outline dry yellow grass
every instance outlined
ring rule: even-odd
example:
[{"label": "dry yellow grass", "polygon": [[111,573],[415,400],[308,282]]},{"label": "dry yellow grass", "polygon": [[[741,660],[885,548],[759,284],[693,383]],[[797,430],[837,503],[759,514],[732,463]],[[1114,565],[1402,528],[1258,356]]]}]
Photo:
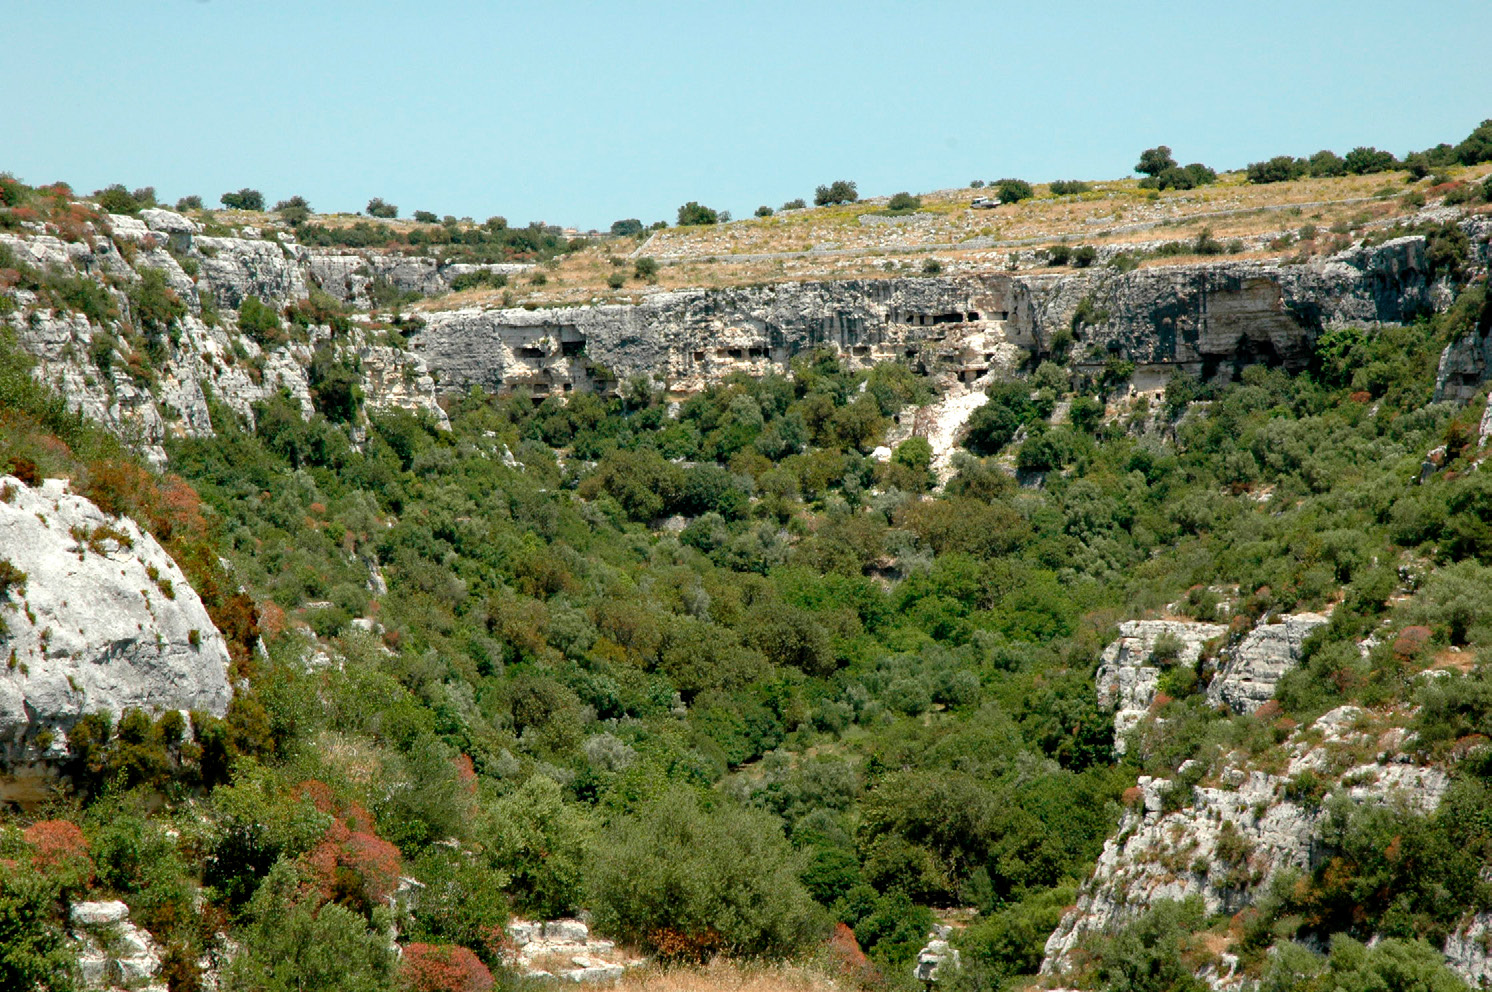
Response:
[{"label": "dry yellow grass", "polygon": [[[1232,257],[1272,258],[1294,253],[1329,254],[1365,232],[1410,217],[1417,209],[1404,194],[1428,189],[1428,182],[1406,183],[1404,172],[1252,186],[1235,172],[1211,187],[1154,194],[1128,179],[1099,183],[1086,195],[1053,198],[1041,186],[1035,199],[990,210],[973,210],[968,203],[982,190],[947,190],[923,195],[923,213],[891,225],[860,222],[880,208],[877,200],[707,227],[671,228],[656,233],[642,248],[634,238],[610,239],[545,266],[543,286],[519,275],[505,291],[479,289],[426,302],[423,309],[510,304],[554,306],[636,302],[652,291],[692,288],[712,288],[815,279],[879,278],[919,273],[926,259],[937,258],[946,272],[1003,270],[1012,250],[1030,250],[1058,243],[1095,245],[1194,240],[1204,229],[1219,242],[1315,230],[1313,240]],[[634,252],[663,261],[653,285],[633,277]],[[1452,179],[1480,183],[1492,167],[1449,169]],[[1191,256],[1172,256],[1143,264],[1172,265],[1198,260]],[[621,289],[611,289],[606,282],[614,272],[627,277]],[[975,237],[994,238],[994,245],[957,244]],[[805,248],[830,249],[800,254]]]},{"label": "dry yellow grass", "polygon": [[788,963],[762,964],[718,958],[705,966],[664,968],[655,964],[629,970],[615,987],[628,992],[843,992],[850,986],[814,966]]}]

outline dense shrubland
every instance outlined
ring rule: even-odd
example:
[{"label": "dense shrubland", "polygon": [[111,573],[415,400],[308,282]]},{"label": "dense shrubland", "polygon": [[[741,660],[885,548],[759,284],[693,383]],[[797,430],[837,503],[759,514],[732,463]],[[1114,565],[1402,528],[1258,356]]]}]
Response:
[{"label": "dense shrubland", "polygon": [[[11,344],[0,355],[0,464],[26,479],[64,474],[108,511],[133,514],[177,556],[232,644],[241,687],[227,716],[89,718],[77,729],[67,795],[0,826],[1,975],[21,986],[60,967],[60,905],[85,893],[120,897],[169,950],[177,988],[194,988],[196,960],[226,927],[246,949],[225,975],[229,988],[390,988],[414,972],[495,968],[507,917],[592,910],[598,929],[670,958],[798,954],[844,922],[895,984],[938,909],[974,907],[960,983],[988,989],[1036,969],[1044,942],[1113,828],[1133,780],[1238,746],[1262,755],[1281,741],[1280,728],[1350,700],[1374,707],[1418,702],[1421,746],[1443,756],[1492,731],[1492,694],[1481,675],[1420,686],[1412,675],[1452,645],[1474,657],[1492,639],[1492,505],[1484,472],[1468,472],[1480,409],[1429,403],[1436,357],[1449,338],[1492,319],[1480,289],[1470,289],[1448,313],[1407,327],[1325,332],[1307,373],[1250,366],[1234,382],[1175,377],[1161,400],[1104,416],[1124,369],[1086,378],[1053,360],[989,391],[946,488],[934,494],[927,442],[906,440],[885,463],[869,457],[904,406],[932,398],[931,382],[894,363],[855,372],[826,352],[798,356],[789,376],[729,379],[671,410],[648,381],[629,382],[615,399],[454,396],[448,432],[412,413],[362,411],[353,370],[321,355],[311,370],[318,414],[307,422],[287,395],[260,404],[254,431],[212,402],[215,438],[170,441],[172,476],[157,477],[30,379]],[[1418,966],[1464,907],[1490,904],[1478,872],[1489,848],[1486,760],[1466,760],[1440,814],[1333,808],[1328,868],[1262,900],[1241,935],[1261,970],[1271,942],[1342,935],[1326,958],[1292,950],[1267,966],[1279,985]],[[1216,619],[1221,591],[1239,617],[1336,606],[1272,710],[1230,719],[1204,705],[1204,669],[1174,679],[1126,760],[1115,761],[1112,718],[1094,702],[1093,667],[1116,621],[1167,607]],[[1120,988],[1184,988],[1208,921],[1188,906],[1163,908],[1093,951],[1093,981]],[[398,922],[413,952],[396,965],[382,935],[400,874],[426,883],[418,909]],[[143,284],[131,307],[170,344],[171,301]],[[244,306],[251,334],[284,335],[280,315]],[[1443,470],[1416,485],[1426,450],[1446,444]],[[1378,647],[1363,658],[1354,640],[1382,626]],[[1369,951],[1350,941],[1394,937]]]}]

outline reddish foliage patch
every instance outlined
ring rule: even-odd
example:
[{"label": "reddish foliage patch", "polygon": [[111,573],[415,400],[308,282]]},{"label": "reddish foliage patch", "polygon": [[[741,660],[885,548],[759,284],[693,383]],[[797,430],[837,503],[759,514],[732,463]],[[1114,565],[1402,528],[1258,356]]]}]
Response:
[{"label": "reddish foliage patch", "polygon": [[360,909],[369,909],[386,900],[396,888],[402,864],[398,848],[376,835],[372,817],[365,808],[355,802],[339,801],[325,783],[310,779],[296,787],[297,794],[309,799],[318,810],[334,817],[320,842],[303,856],[303,861],[322,897]]},{"label": "reddish foliage patch", "polygon": [[79,869],[87,876],[92,876],[92,864],[87,841],[79,827],[70,821],[62,820],[48,820],[35,823],[24,831],[23,838],[33,849],[33,863],[41,869]]},{"label": "reddish foliage patch", "polygon": [[1122,802],[1127,806],[1134,806],[1139,804],[1143,798],[1143,790],[1137,785],[1126,789],[1122,795]]},{"label": "reddish foliage patch", "polygon": [[453,760],[457,772],[458,778],[466,792],[475,796],[477,789],[477,776],[474,769],[474,765],[470,757],[463,753],[459,753]]},{"label": "reddish foliage patch", "polygon": [[495,982],[486,966],[466,947],[412,943],[404,947],[399,976],[401,985],[412,992],[490,992]]},{"label": "reddish foliage patch", "polygon": [[1365,391],[1353,391],[1348,397],[1350,401],[1361,404],[1365,404],[1371,402],[1372,398],[1372,393]]},{"label": "reddish foliage patch", "polygon": [[1254,711],[1255,718],[1266,722],[1278,716],[1282,711],[1282,707],[1276,700],[1270,699],[1263,704]]},{"label": "reddish foliage patch", "polygon": [[648,934],[648,941],[656,950],[657,956],[664,961],[683,961],[702,963],[714,957],[724,947],[720,934],[711,927],[696,933],[687,933],[669,928],[661,928]]},{"label": "reddish foliage patch", "polygon": [[1404,628],[1394,642],[1392,649],[1395,655],[1402,659],[1412,658],[1425,650],[1432,639],[1433,633],[1428,627],[1415,625]]},{"label": "reddish foliage patch", "polygon": [[826,942],[830,957],[836,964],[840,972],[859,981],[868,981],[876,976],[876,970],[860,947],[852,929],[842,922],[836,924],[833,932]]}]

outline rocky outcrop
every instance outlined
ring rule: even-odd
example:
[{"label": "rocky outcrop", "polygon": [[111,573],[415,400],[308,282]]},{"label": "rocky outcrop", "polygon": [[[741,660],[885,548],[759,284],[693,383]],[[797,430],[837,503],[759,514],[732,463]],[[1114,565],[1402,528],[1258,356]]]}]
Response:
[{"label": "rocky outcrop", "polygon": [[223,716],[230,700],[228,647],[186,577],[159,544],[128,518],[111,518],[86,498],[68,492],[65,480],[53,479],[34,489],[11,476],[0,476],[0,558],[25,575],[24,583],[13,584],[0,609],[6,632],[0,639],[0,751],[6,771],[0,774],[0,800],[26,800],[47,779],[55,762],[67,755],[67,731],[85,713],[105,711],[117,718],[125,709],[200,711]]},{"label": "rocky outcrop", "polygon": [[1227,628],[1221,625],[1180,621],[1144,620],[1123,622],[1119,626],[1119,637],[1103,650],[1097,675],[1097,692],[1100,705],[1115,709],[1115,752],[1123,754],[1127,748],[1126,736],[1145,716],[1155,697],[1163,668],[1195,666],[1207,642],[1226,633]]},{"label": "rocky outcrop", "polygon": [[947,279],[931,278],[786,283],[759,287],[653,293],[636,305],[606,305],[551,309],[471,309],[431,313],[415,344],[449,390],[473,384],[544,394],[602,387],[642,374],[678,393],[693,392],[736,371],[757,375],[784,370],[792,356],[824,345],[860,365],[891,359],[910,359],[976,377],[996,363],[1018,361],[1031,342],[1011,339],[1012,314],[1026,305],[1020,286],[1003,277]]},{"label": "rocky outcrop", "polygon": [[73,939],[78,946],[78,966],[85,986],[94,989],[122,987],[137,988],[157,975],[162,965],[161,950],[149,933],[129,921],[129,908],[123,901],[75,902],[70,911]]},{"label": "rocky outcrop", "polygon": [[1237,713],[1251,713],[1273,697],[1276,686],[1284,675],[1299,664],[1303,643],[1310,633],[1328,622],[1327,617],[1312,612],[1293,615],[1279,615],[1253,629],[1237,644],[1223,651],[1224,662],[1208,686],[1207,697],[1211,704],[1227,707]]},{"label": "rocky outcrop", "polygon": [[[1108,842],[1078,902],[1047,941],[1043,974],[1062,975],[1086,935],[1113,930],[1160,900],[1200,896],[1209,913],[1235,913],[1251,903],[1278,873],[1290,869],[1309,871],[1326,852],[1319,841],[1326,797],[1337,793],[1359,802],[1401,803],[1425,813],[1436,809],[1450,781],[1440,768],[1414,765],[1402,751],[1406,736],[1401,728],[1379,724],[1370,714],[1351,706],[1334,710],[1294,733],[1284,746],[1287,761],[1277,774],[1256,769],[1242,753],[1225,756],[1195,790],[1165,779],[1141,777],[1131,807]],[[1302,795],[1290,783],[1305,772],[1328,785],[1326,795]],[[1378,755],[1374,762],[1361,765],[1355,755],[1365,752]],[[1173,788],[1190,792],[1178,801]]]},{"label": "rocky outcrop", "polygon": [[1455,972],[1473,988],[1481,989],[1492,988],[1492,913],[1482,912],[1476,914],[1465,924],[1447,937],[1443,949],[1448,967]]},{"label": "rocky outcrop", "polygon": [[952,928],[945,925],[937,925],[928,933],[928,943],[919,951],[913,967],[913,975],[917,980],[927,983],[936,983],[948,978],[950,973],[961,969],[960,951],[949,944],[949,939],[952,935]]},{"label": "rocky outcrop", "polygon": [[578,920],[556,920],[542,923],[514,919],[507,927],[508,941],[512,949],[504,954],[505,963],[528,979],[548,979],[559,978],[575,982],[610,982],[620,978],[626,969],[643,963],[641,959],[633,958],[618,950],[612,941],[593,939],[586,924]]}]

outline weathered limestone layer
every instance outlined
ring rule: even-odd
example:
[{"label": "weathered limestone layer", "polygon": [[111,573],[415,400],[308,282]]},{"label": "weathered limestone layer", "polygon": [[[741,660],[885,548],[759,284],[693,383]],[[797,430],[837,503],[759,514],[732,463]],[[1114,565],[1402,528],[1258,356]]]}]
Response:
[{"label": "weathered limestone layer", "polygon": [[1053,350],[1070,333],[1076,366],[1095,369],[1115,357],[1142,367],[1181,367],[1205,377],[1260,362],[1303,368],[1317,335],[1328,325],[1400,323],[1443,303],[1432,284],[1423,238],[1415,235],[1300,266],[1235,261],[1142,269],[1125,274],[1108,269],[1041,275],[1000,274],[791,283],[755,287],[654,293],[638,304],[539,309],[469,309],[433,313],[415,344],[449,390],[473,384],[541,395],[608,386],[643,374],[679,393],[688,393],[736,371],[754,375],[783,370],[794,355],[825,346],[860,364],[897,357],[963,381]]}]

